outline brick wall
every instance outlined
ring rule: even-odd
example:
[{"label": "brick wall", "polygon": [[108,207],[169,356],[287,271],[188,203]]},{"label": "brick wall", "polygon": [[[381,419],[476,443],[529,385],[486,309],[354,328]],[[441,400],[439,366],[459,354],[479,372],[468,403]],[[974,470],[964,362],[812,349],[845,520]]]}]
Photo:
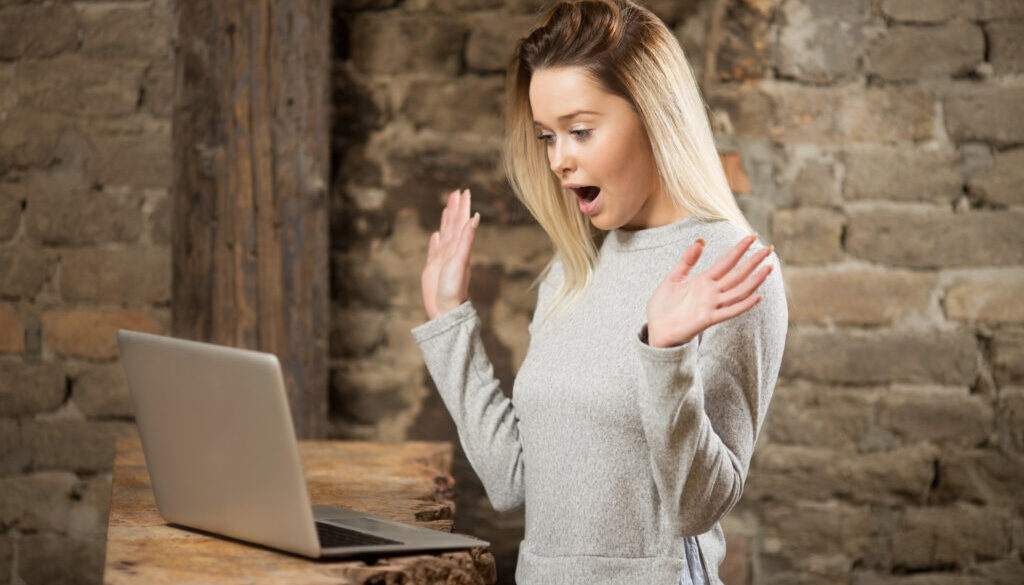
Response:
[{"label": "brick wall", "polygon": [[[745,497],[725,521],[731,551],[722,574],[728,584],[810,584],[1019,583],[1024,571],[1024,498],[1024,302],[1024,8],[1019,0],[701,0],[657,1],[649,5],[675,30],[702,82],[715,129],[741,208],[787,263],[791,324],[780,381],[755,457]],[[336,5],[332,264],[331,411],[335,437],[455,439],[454,431],[407,330],[426,319],[419,298],[419,276],[430,231],[436,229],[445,190],[469,186],[483,218],[473,256],[472,299],[483,319],[484,343],[507,393],[527,345],[526,326],[536,299],[527,287],[550,253],[543,234],[513,200],[496,167],[501,139],[502,71],[516,39],[530,29],[540,2],[483,0],[367,0]],[[456,465],[459,494],[456,527],[494,541],[501,583],[511,583],[522,517],[494,512],[463,457]]]},{"label": "brick wall", "polygon": [[[686,0],[657,0],[651,6],[676,32],[701,78],[737,197],[755,228],[774,243],[787,265],[791,327],[780,383],[755,458],[745,498],[725,522],[731,550],[723,574],[727,583],[958,584],[1020,583],[1024,550],[1024,303],[1024,202],[1024,9],[1018,0]],[[169,321],[169,217],[172,8],[169,0],[126,2],[0,2],[0,583],[100,582],[113,438],[134,432],[111,331],[124,326],[164,332]],[[447,189],[469,186],[484,220],[475,243],[472,297],[484,320],[484,342],[507,392],[527,346],[526,327],[535,299],[527,287],[550,253],[543,235],[513,199],[496,168],[501,136],[502,70],[516,38],[529,29],[540,0],[360,0],[335,4],[332,237],[331,419],[335,438],[456,438],[407,330],[426,319],[419,301],[419,271]],[[494,514],[464,459],[459,459],[457,527],[493,540],[503,583],[511,583],[522,516]]]},{"label": "brick wall", "polygon": [[127,392],[117,357],[114,331],[121,327],[163,332],[169,320],[170,268],[168,187],[170,183],[170,113],[172,93],[171,6],[164,0],[132,2],[0,2],[0,583],[99,583],[102,574],[114,438],[134,434]]}]

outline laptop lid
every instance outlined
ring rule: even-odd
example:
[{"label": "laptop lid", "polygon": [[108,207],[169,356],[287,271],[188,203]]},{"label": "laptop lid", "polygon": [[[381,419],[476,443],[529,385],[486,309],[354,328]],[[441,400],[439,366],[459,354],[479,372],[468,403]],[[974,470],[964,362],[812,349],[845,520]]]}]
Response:
[{"label": "laptop lid", "polygon": [[279,362],[272,354],[129,331],[118,330],[118,341],[146,461],[159,512],[167,521],[315,558],[320,550]]}]

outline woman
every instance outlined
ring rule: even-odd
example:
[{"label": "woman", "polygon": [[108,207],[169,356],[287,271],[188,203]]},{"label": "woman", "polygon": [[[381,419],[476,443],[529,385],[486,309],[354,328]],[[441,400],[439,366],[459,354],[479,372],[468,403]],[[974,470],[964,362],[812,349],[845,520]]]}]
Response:
[{"label": "woman", "polygon": [[627,0],[594,0],[555,5],[541,26],[520,42],[509,68],[506,167],[514,189],[554,243],[556,254],[540,276],[529,347],[509,400],[501,393],[479,337],[480,322],[468,297],[469,255],[480,214],[470,217],[470,192],[452,192],[430,244],[421,284],[429,321],[411,330],[457,427],[462,445],[497,511],[525,505],[525,538],[520,547],[516,578],[518,584],[716,583],[726,545],[719,521],[739,501],[755,442],[777,379],[789,319],[783,283],[773,249],[760,245],[735,202],[719,162],[702,101],[679,44],[661,22],[647,10]]}]

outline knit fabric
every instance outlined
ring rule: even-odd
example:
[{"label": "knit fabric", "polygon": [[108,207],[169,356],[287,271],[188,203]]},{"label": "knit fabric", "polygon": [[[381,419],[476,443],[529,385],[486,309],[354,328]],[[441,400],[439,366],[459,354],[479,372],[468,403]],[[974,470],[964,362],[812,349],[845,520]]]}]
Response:
[{"label": "knit fabric", "polygon": [[[691,277],[707,269],[746,235],[728,221],[709,222],[692,215],[678,222],[644,230],[611,230],[602,244],[591,283],[580,302],[563,315],[542,319],[563,276],[557,261],[539,287],[527,354],[514,382],[511,400],[501,391],[481,341],[479,317],[470,301],[411,330],[440,394],[457,427],[460,442],[496,510],[507,511],[525,504],[525,537],[520,546],[516,576],[517,585],[551,584],[570,585],[677,583],[686,565],[686,536],[696,536],[710,583],[716,584],[726,545],[719,521],[740,499],[753,449],[777,380],[788,326],[788,310],[777,256],[773,253],[761,263],[775,266],[758,291],[765,297],[749,311],[709,328],[684,345],[660,349],[645,344],[639,335],[646,325],[646,305],[655,288],[699,236],[707,243]],[[755,241],[743,258],[762,246]]]}]

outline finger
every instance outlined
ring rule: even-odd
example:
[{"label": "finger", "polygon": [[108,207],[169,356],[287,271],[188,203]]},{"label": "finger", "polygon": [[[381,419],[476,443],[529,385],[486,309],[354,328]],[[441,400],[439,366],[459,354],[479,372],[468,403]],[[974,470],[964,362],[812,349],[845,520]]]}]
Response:
[{"label": "finger", "polygon": [[431,234],[429,239],[428,248],[428,262],[437,256],[440,248],[440,234],[437,230]]},{"label": "finger", "polygon": [[769,265],[763,267],[752,277],[748,279],[739,286],[725,294],[717,307],[722,307],[731,305],[744,299],[753,294],[764,281],[772,270],[774,265]]},{"label": "finger", "polygon": [[704,249],[705,242],[702,238],[698,238],[684,253],[682,257],[669,273],[669,278],[676,282],[680,282],[684,280],[688,274],[697,263]]},{"label": "finger", "polygon": [[447,242],[450,238],[450,232],[449,230],[451,222],[453,205],[458,192],[457,190],[450,193],[447,199],[445,207],[442,213],[441,230],[440,230],[442,242]]},{"label": "finger", "polygon": [[455,216],[456,218],[455,229],[456,233],[460,233],[466,222],[470,221],[470,199],[468,190],[463,190],[459,192],[457,212]]},{"label": "finger", "polygon": [[756,234],[752,234],[744,238],[707,270],[706,274],[714,280],[718,280],[733,268],[748,248],[756,239]]},{"label": "finger", "polygon": [[717,309],[712,312],[711,320],[713,325],[725,321],[743,313],[751,308],[763,299],[763,295],[758,294],[756,295],[750,295],[741,301],[728,306]]},{"label": "finger", "polygon": [[720,285],[719,290],[725,292],[745,281],[750,274],[755,270],[760,263],[772,253],[775,247],[771,246],[757,250],[751,256],[738,266],[734,268],[719,281]]},{"label": "finger", "polygon": [[479,214],[471,220],[465,222],[459,236],[458,245],[452,259],[459,265],[468,268],[471,248],[475,237],[475,228],[479,221]]}]

